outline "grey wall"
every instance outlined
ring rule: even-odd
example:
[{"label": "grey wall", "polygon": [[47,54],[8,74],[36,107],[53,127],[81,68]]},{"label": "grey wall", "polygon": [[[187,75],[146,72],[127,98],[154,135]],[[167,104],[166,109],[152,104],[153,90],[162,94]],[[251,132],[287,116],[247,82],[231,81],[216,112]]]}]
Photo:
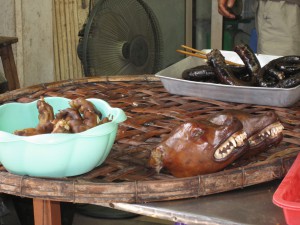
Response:
[{"label": "grey wall", "polygon": [[[144,0],[150,7],[153,11],[157,17],[160,25],[163,37],[164,49],[164,60],[163,64],[165,68],[166,67],[186,57],[176,52],[176,49],[180,49],[180,45],[185,44],[185,0]],[[211,1],[205,0],[196,0],[194,6],[196,8],[195,17],[196,21],[194,22],[195,34],[196,38],[195,39],[194,47],[200,49],[209,48],[210,38]]]},{"label": "grey wall", "polygon": [[[0,14],[0,22],[1,20],[0,27],[0,36],[12,36],[12,37],[16,36],[15,27],[15,20],[14,5],[14,1],[1,1]],[[4,77],[3,70],[2,61],[0,59],[0,82],[2,82],[6,79]],[[13,51],[15,54],[15,45],[13,45]]]},{"label": "grey wall", "polygon": [[194,44],[195,48],[200,50],[210,48],[210,43],[211,23],[211,8],[212,6],[211,1],[203,0],[196,0],[195,3],[196,11],[194,27],[195,25],[195,42]]},{"label": "grey wall", "polygon": [[182,54],[176,52],[176,49],[180,48],[180,44],[181,45],[185,43],[185,0],[143,0],[153,11],[157,18],[160,25],[162,35],[162,39],[164,47],[163,54],[163,64],[162,62],[164,68],[184,58]]}]

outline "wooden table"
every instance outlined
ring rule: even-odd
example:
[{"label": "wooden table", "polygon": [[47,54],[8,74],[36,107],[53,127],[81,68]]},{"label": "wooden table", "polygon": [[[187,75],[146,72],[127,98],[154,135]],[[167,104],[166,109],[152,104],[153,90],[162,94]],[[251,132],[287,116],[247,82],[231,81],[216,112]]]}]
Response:
[{"label": "wooden table", "polygon": [[103,204],[103,206],[135,213],[146,216],[158,218],[165,220],[176,222],[181,225],[181,223],[188,225],[198,224],[221,225],[244,225],[249,224],[262,225],[271,224],[269,225],[282,224],[280,225],[286,224],[282,209],[272,203],[272,198],[274,193],[281,181],[282,180],[275,180],[273,181],[232,191],[202,197],[171,201],[157,202],[141,204],[116,203],[108,204]]},{"label": "wooden table", "polygon": [[18,38],[14,37],[8,37],[0,36],[0,55],[2,62],[5,76],[7,80],[8,84],[8,90],[12,90],[20,88],[19,80],[17,72],[16,66],[12,49],[11,45],[18,42]]},{"label": "wooden table", "polygon": [[[109,156],[102,165],[87,173],[79,176],[53,179],[15,175],[8,172],[2,167],[0,174],[0,192],[33,199],[34,209],[35,225],[60,225],[60,202],[86,203],[118,208],[131,211],[132,207],[137,207],[135,213],[142,213],[141,209],[147,201],[151,210],[147,212],[148,216],[159,216],[154,213],[148,214],[152,210],[159,209],[162,213],[165,202],[182,201],[183,205],[191,200],[201,202],[203,198],[219,193],[236,190],[282,178],[291,166],[300,149],[300,106],[299,102],[292,107],[284,108],[225,102],[169,94],[164,88],[158,79],[151,75],[143,76],[128,76],[94,77],[37,85],[29,88],[19,89],[0,95],[0,104],[14,101],[23,102],[30,102],[42,96],[62,96],[72,99],[79,96],[100,98],[105,100],[114,107],[122,108],[127,115],[128,119],[120,125],[115,143]],[[165,171],[159,174],[146,166],[151,151],[162,139],[167,134],[177,126],[190,118],[199,119],[204,119],[211,114],[227,108],[243,110],[254,114],[274,110],[280,118],[285,128],[284,133],[285,137],[279,146],[258,156],[250,161],[237,161],[233,167],[217,173],[185,178],[175,178]],[[167,217],[167,213],[159,217],[176,221],[176,217]],[[190,219],[185,221],[191,223]]]}]

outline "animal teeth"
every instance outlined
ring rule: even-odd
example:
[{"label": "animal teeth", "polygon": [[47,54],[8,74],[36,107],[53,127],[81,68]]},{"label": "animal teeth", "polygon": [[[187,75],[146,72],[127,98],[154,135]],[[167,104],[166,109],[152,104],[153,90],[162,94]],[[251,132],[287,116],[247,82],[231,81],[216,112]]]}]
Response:
[{"label": "animal teeth", "polygon": [[245,132],[241,133],[239,136],[238,134],[235,138],[236,144],[235,148],[237,146],[239,146],[243,145],[244,141],[247,137],[247,134]]},{"label": "animal teeth", "polygon": [[277,134],[277,130],[274,128],[272,128],[271,131],[271,135],[274,136]]},{"label": "animal teeth", "polygon": [[221,159],[227,157],[235,148],[243,145],[244,144],[244,140],[247,138],[247,134],[245,132],[241,132],[243,133],[233,135],[226,141],[215,151],[214,156],[217,159]]},{"label": "animal teeth", "polygon": [[235,139],[232,137],[230,137],[229,140],[233,145],[235,148],[237,145]]},{"label": "animal teeth", "polygon": [[[278,136],[282,131],[284,129],[283,125],[279,122],[272,124],[262,130],[257,136],[253,136],[249,138],[249,141],[250,145],[254,145],[258,143],[256,142],[260,142],[264,139],[269,138],[274,138]],[[258,137],[262,140],[259,140],[257,138]],[[257,140],[255,140],[256,138]]]},{"label": "animal teeth", "polygon": [[215,158],[218,159],[222,159],[223,158],[222,154],[219,153],[219,151],[216,151],[214,155]]},{"label": "animal teeth", "polygon": [[241,146],[243,142],[243,139],[237,138],[236,139],[236,146],[234,147],[239,146]]},{"label": "animal teeth", "polygon": [[230,148],[226,151],[225,152],[221,152],[222,150],[220,148],[215,151],[214,156],[216,159],[221,159],[226,157],[231,153],[234,148],[232,147]]}]

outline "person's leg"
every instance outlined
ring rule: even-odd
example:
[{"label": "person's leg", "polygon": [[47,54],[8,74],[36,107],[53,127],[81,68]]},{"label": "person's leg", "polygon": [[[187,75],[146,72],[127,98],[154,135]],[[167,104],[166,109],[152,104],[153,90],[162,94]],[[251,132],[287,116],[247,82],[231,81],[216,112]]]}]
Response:
[{"label": "person's leg", "polygon": [[269,1],[259,1],[256,19],[256,26],[258,37],[258,53],[264,54],[275,55],[300,55],[300,9],[299,5],[291,4],[287,3],[284,1],[277,2]]}]

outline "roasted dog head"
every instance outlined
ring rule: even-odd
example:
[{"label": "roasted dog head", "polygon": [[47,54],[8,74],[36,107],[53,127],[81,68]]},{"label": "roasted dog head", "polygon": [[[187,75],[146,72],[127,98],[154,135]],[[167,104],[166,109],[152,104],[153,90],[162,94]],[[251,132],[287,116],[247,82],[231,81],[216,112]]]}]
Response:
[{"label": "roasted dog head", "polygon": [[256,155],[263,151],[265,151],[270,148],[279,144],[283,137],[282,131],[283,127],[279,120],[278,116],[272,111],[267,112],[263,114],[257,115],[250,114],[246,112],[238,110],[225,110],[221,112],[213,115],[207,120],[213,123],[218,124],[222,124],[229,117],[235,117],[243,123],[243,128],[247,135],[250,146],[250,148],[243,157],[248,157]]},{"label": "roasted dog head", "polygon": [[162,167],[166,168],[171,174],[177,177],[185,177],[216,172],[221,170],[238,158],[248,149],[249,145],[247,141],[247,136],[243,129],[242,123],[236,118],[228,115],[219,125],[208,121],[190,121],[183,124],[178,127],[160,144],[156,148],[152,150],[149,162],[150,166],[155,168],[159,172]]}]

